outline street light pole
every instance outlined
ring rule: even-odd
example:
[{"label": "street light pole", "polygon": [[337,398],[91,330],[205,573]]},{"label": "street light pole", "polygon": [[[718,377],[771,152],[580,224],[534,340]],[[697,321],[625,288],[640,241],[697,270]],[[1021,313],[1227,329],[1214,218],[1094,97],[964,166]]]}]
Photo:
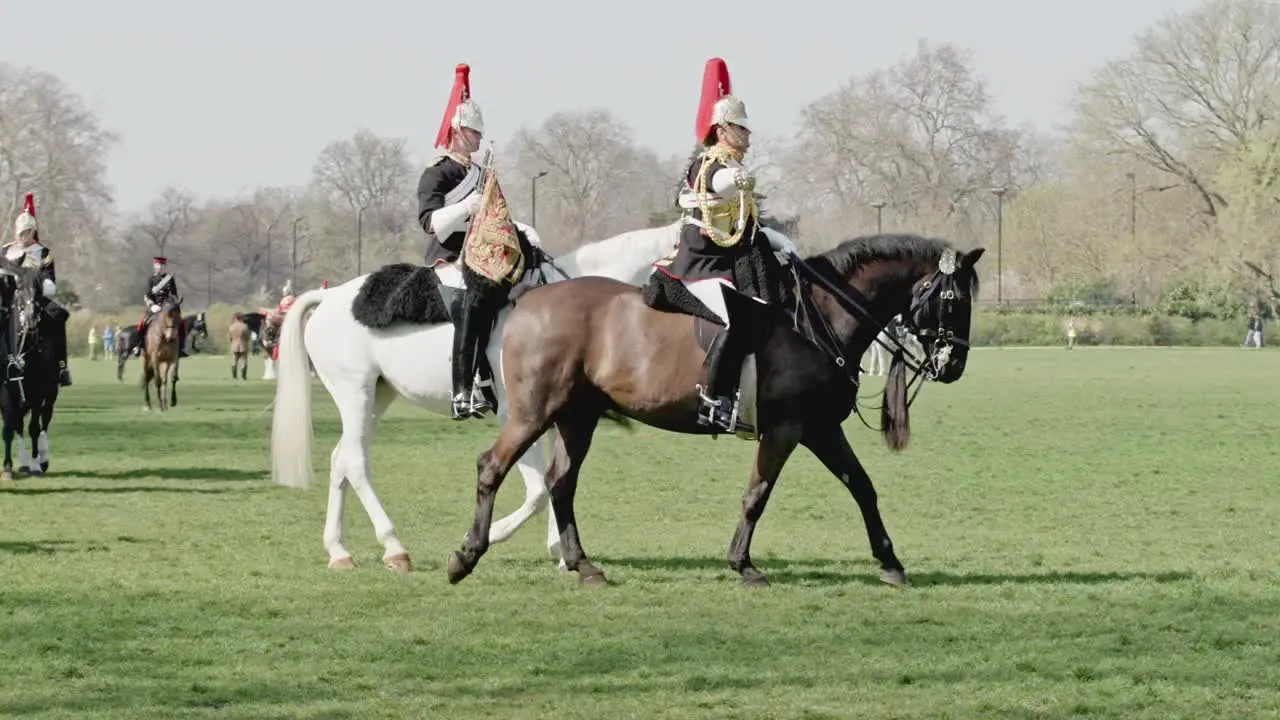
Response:
[{"label": "street light pole", "polygon": [[886,203],[882,200],[878,200],[871,203],[871,206],[875,208],[877,212],[877,234],[882,234],[882,210]]},{"label": "street light pole", "polygon": [[290,284],[296,290],[297,285],[296,282],[298,223],[304,218],[300,217],[295,217],[292,224],[292,237],[290,259],[291,257]]},{"label": "street light pole", "polygon": [[268,293],[272,293],[271,272],[272,249],[271,240],[271,234],[274,226],[274,222],[267,227],[266,238],[266,284]]},{"label": "street light pole", "polygon": [[536,205],[537,199],[536,190],[537,180],[547,175],[549,171],[545,170],[534,176],[531,180],[531,225],[536,229],[537,225],[536,214]]},{"label": "street light pole", "polygon": [[1007,191],[1007,187],[1002,186],[991,189],[997,198],[997,305],[1002,305],[1002,264],[1003,256],[1002,247],[1003,225],[1003,197]]},{"label": "street light pole", "polygon": [[356,276],[358,277],[362,274],[361,270],[362,266],[362,216],[367,206],[363,206],[359,208],[357,216],[357,269]]},{"label": "street light pole", "polygon": [[1131,188],[1130,228],[1132,245],[1136,248],[1136,179],[1135,172],[1126,172],[1126,176],[1130,182]]}]

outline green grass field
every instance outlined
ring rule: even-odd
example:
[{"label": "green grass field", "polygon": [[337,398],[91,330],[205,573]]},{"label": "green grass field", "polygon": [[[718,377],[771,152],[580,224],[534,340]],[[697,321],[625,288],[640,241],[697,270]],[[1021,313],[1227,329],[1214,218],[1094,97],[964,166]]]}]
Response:
[{"label": "green grass field", "polygon": [[[860,516],[844,489],[804,450],[789,463],[756,536],[753,557],[775,584],[766,590],[745,590],[724,564],[754,448],[750,443],[603,428],[584,469],[578,508],[585,546],[613,583],[586,589],[551,564],[541,517],[486,556],[473,576],[454,588],[445,581],[444,559],[460,542],[474,511],[475,457],[496,434],[492,421],[459,424],[398,404],[381,425],[374,451],[374,483],[419,570],[405,576],[384,571],[369,522],[354,497],[348,501],[348,544],[362,568],[350,573],[329,572],[321,542],[326,488],[280,489],[269,483],[270,382],[232,383],[221,358],[185,362],[180,406],[168,416],[142,415],[135,360],[121,385],[105,362],[78,361],[54,423],[52,474],[0,492],[0,716],[127,718],[1068,718],[1239,718],[1280,716],[1280,463],[1273,445],[1280,433],[1280,354],[1233,349],[1100,349],[977,350],[959,384],[927,387],[913,407],[913,444],[896,456],[854,418],[845,426],[878,488],[882,513],[914,586],[900,592],[879,584]],[[338,429],[334,408],[317,382],[316,469],[323,480]],[[518,504],[523,484],[512,474],[499,497],[502,514]]]}]

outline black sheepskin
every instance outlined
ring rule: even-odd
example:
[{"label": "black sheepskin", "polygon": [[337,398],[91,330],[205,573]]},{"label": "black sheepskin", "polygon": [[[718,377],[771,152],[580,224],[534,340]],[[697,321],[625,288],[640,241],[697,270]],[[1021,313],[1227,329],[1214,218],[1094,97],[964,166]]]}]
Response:
[{"label": "black sheepskin", "polygon": [[450,322],[450,314],[441,293],[437,275],[433,268],[405,263],[397,263],[384,266],[370,275],[353,301],[352,312],[355,319],[364,326],[376,329],[386,329],[401,323],[424,325]]}]

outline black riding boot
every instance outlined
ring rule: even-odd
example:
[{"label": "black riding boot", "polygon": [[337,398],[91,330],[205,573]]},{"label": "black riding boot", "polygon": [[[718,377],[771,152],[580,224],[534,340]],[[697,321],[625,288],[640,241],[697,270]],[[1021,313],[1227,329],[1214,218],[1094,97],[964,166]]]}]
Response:
[{"label": "black riding boot", "polygon": [[179,338],[179,358],[185,358],[190,356],[186,349],[187,330],[184,322],[179,325],[178,334]]},{"label": "black riding boot", "polygon": [[707,359],[708,388],[698,387],[702,407],[699,413],[698,422],[700,426],[713,426],[727,432],[736,432],[737,401],[739,396],[738,385],[746,352],[741,337],[742,333],[726,329],[724,333],[712,343]]},{"label": "black riding boot", "polygon": [[475,359],[479,326],[485,321],[477,297],[465,297],[460,305],[455,321],[455,328],[453,348],[453,390],[452,405],[453,419],[460,420],[470,417],[482,417],[484,411],[488,409],[486,402],[473,403],[473,385],[475,374]]},{"label": "black riding boot", "polygon": [[67,361],[67,331],[65,319],[56,321],[56,329],[54,333],[54,349],[58,364],[59,370],[59,382],[61,386],[72,386],[72,380]]}]

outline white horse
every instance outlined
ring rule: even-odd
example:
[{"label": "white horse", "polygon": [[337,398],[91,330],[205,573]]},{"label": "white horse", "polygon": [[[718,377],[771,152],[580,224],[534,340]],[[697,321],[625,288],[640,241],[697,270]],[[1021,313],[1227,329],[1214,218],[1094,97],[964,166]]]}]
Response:
[{"label": "white horse", "polygon": [[[423,325],[407,324],[385,330],[370,329],[353,319],[352,304],[368,275],[331,288],[313,290],[299,295],[285,317],[280,334],[272,439],[273,477],[276,484],[306,488],[312,483],[312,433],[310,376],[307,355],[338,408],[343,431],[331,455],[329,496],[323,543],[329,555],[329,568],[352,569],[356,564],[342,542],[345,485],[351,486],[362,504],[384,549],[383,564],[393,570],[412,571],[412,563],[370,481],[370,452],[374,425],[399,395],[442,415],[450,415],[453,324]],[[565,279],[557,266],[571,277],[594,275],[637,283],[652,263],[674,250],[680,226],[676,224],[630,232],[587,245],[540,267],[548,282]],[[550,454],[543,443],[556,440],[553,434],[544,435],[517,463],[527,488],[521,508],[492,524],[491,543],[503,542],[541,509],[548,509],[548,550],[562,564],[558,527],[549,506],[545,478]],[[499,420],[505,418],[507,405],[501,367],[501,337],[509,307],[500,311],[486,351],[493,373]],[[444,266],[437,271],[443,286],[461,288],[461,272],[454,266]],[[304,323],[307,312],[318,305],[314,315]]]}]

